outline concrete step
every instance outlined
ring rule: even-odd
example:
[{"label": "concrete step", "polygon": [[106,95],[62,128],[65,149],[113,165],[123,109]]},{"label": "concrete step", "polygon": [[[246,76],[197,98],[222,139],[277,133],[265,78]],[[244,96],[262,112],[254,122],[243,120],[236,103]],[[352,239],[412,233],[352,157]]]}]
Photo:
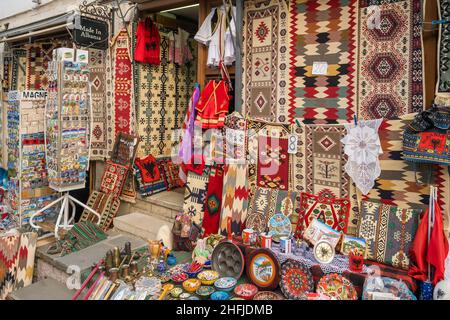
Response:
[{"label": "concrete step", "polygon": [[67,272],[69,266],[76,266],[80,268],[80,272],[83,273],[90,269],[92,265],[96,264],[101,259],[105,256],[107,251],[112,249],[115,247],[123,248],[125,243],[129,241],[131,244],[132,250],[134,250],[147,246],[147,242],[135,236],[125,234],[117,233],[110,235],[106,239],[89,247],[62,257],[58,255],[51,255],[47,253],[47,251],[51,244],[45,245],[36,249],[36,261],[34,275],[37,282],[48,278],[52,278],[61,283],[65,284],[68,277],[71,276]]},{"label": "concrete step", "polygon": [[165,225],[169,227],[170,231],[173,225],[165,220],[161,219],[156,216],[152,216],[137,212],[132,213],[114,218],[114,229],[119,232],[133,235],[141,238],[145,240],[149,240],[156,239],[159,230],[161,226]]},{"label": "concrete step", "polygon": [[122,202],[121,206],[119,210],[118,216],[122,216],[130,213],[131,212],[137,212],[163,220],[172,224],[177,214],[183,210],[184,194],[184,188],[179,188],[174,190],[162,192],[145,198],[139,197],[136,199],[136,203],[128,203]]},{"label": "concrete step", "polygon": [[72,296],[75,294],[76,290],[69,290],[66,285],[63,284],[54,279],[48,278],[32,284],[26,287],[13,292],[8,295],[7,299],[10,300],[71,300]]}]

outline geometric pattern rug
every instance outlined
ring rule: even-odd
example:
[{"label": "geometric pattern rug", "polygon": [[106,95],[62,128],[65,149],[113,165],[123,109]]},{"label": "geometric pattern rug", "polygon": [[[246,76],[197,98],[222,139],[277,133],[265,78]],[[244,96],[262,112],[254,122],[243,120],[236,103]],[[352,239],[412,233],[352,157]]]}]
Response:
[{"label": "geometric pattern rug", "polygon": [[92,105],[91,103],[92,115],[91,124],[92,128],[91,145],[91,153],[90,160],[104,160],[107,155],[107,130],[108,126],[106,104],[105,98],[106,94],[106,51],[95,49],[89,49],[89,69],[90,73],[89,76],[91,84],[91,97]]},{"label": "geometric pattern rug", "polygon": [[294,172],[294,182],[295,190],[318,196],[325,193],[336,199],[340,199],[345,198],[350,200],[351,206],[350,215],[347,229],[349,234],[355,235],[359,213],[356,191],[356,187],[345,170],[345,165],[347,161],[347,157],[344,152],[344,144],[340,141],[346,134],[346,130],[344,125],[303,125],[295,128],[298,138],[297,152],[294,156],[292,167]]},{"label": "geometric pattern rug", "polygon": [[[438,79],[436,89],[436,94],[441,95],[450,96],[450,59],[448,53],[450,50],[450,24],[439,24],[439,33],[438,56]],[[450,20],[450,0],[439,0],[439,20]]]},{"label": "geometric pattern rug", "polygon": [[[181,128],[193,88],[196,77],[196,64],[190,61],[184,65],[179,65],[168,61],[169,47],[169,41],[168,30],[161,28],[160,31],[161,40],[160,44],[161,54],[161,65],[155,65],[134,63],[134,83],[135,97],[137,112],[137,131],[140,143],[137,153],[138,158],[151,154],[156,157],[171,157],[173,150],[173,146],[179,142],[174,139],[175,131]],[[196,57],[196,46],[190,39],[188,42],[194,57]],[[133,44],[136,40],[133,35]]]},{"label": "geometric pattern rug", "polygon": [[[415,169],[414,163],[403,160],[402,155],[402,138],[404,130],[409,121],[405,119],[393,120],[384,120],[380,127],[379,134],[383,153],[379,155],[381,174],[375,181],[375,185],[365,197],[358,192],[359,199],[375,199],[387,204],[404,208],[423,209],[428,206],[430,189],[429,185],[421,185],[416,183],[416,173],[417,175],[417,180],[426,182],[428,178],[428,173],[425,167],[417,165]],[[440,166],[436,165],[431,168],[432,172],[431,183],[438,187],[439,204],[444,211],[448,209],[450,193],[449,190],[449,180],[448,167]]]},{"label": "geometric pattern rug", "polygon": [[283,123],[288,123],[289,110],[288,95],[289,65],[289,1],[283,0],[270,0],[263,2],[248,1],[244,2],[244,25],[243,34],[244,38],[243,85],[243,107],[244,113],[248,118]]},{"label": "geometric pattern rug", "polygon": [[[304,123],[341,123],[352,119],[356,109],[355,99],[356,67],[356,46],[357,36],[356,32],[357,0],[297,0],[291,1],[290,12],[291,17],[290,28],[290,40],[291,66],[289,90],[289,104],[293,106],[290,120],[291,124],[295,118],[301,119]],[[328,65],[325,74],[313,74],[313,66],[315,62],[324,62]]]},{"label": "geometric pattern rug", "polygon": [[[394,119],[406,114],[420,111],[424,108],[422,45],[422,0],[362,0],[360,4],[358,28],[359,26],[358,89],[357,93],[358,99],[358,117],[365,120],[382,118],[389,119]],[[376,5],[380,12],[380,25],[372,27],[370,18],[374,13],[369,10],[369,5]]]}]

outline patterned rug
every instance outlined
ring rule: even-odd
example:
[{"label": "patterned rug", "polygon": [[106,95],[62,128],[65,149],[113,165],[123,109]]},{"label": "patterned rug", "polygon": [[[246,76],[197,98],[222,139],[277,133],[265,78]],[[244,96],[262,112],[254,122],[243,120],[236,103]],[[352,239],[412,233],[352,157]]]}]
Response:
[{"label": "patterned rug", "polygon": [[[422,59],[422,0],[361,0],[359,14],[359,25],[358,90],[358,117],[365,120],[382,118],[389,119],[394,119],[406,114],[422,110],[424,106]],[[380,10],[380,28],[372,28],[369,17],[374,13],[369,11],[369,5],[377,5]]]},{"label": "patterned rug", "polygon": [[[287,124],[275,124],[268,122],[249,120],[247,122],[247,133],[246,142],[247,148],[248,176],[248,183],[251,194],[257,185],[258,177],[259,149],[259,136],[273,136],[282,139],[287,139],[287,138],[291,131],[291,126]],[[288,181],[292,183],[291,172],[288,172]],[[292,189],[292,185],[288,185],[288,189]],[[289,166],[289,171],[291,170],[291,166]]]},{"label": "patterned rug", "polygon": [[[175,144],[172,136],[176,130],[181,128],[186,111],[194,85],[196,77],[196,65],[192,63],[188,63],[182,66],[173,63],[169,63],[168,56],[168,47],[169,45],[168,30],[160,29],[161,41],[161,65],[153,65],[134,63],[134,81],[136,105],[138,114],[138,132],[140,143],[137,155],[141,157],[151,154],[157,157],[163,156],[167,157],[172,155],[172,148]],[[193,55],[196,56],[196,45],[189,41]]]},{"label": "patterned rug", "polygon": [[300,127],[296,126],[295,130],[298,136],[298,148],[293,160],[294,182],[295,189],[299,192],[304,192],[315,195],[325,191],[336,198],[348,198],[351,202],[351,208],[348,229],[349,234],[355,235],[359,213],[356,192],[356,188],[346,172],[344,167],[347,161],[347,157],[344,152],[344,144],[340,141],[346,134],[346,130],[344,125],[304,125]]},{"label": "patterned rug", "polygon": [[[99,213],[101,217],[99,227],[104,231],[106,231],[112,227],[113,220],[117,214],[119,209],[120,204],[120,200],[112,195],[108,194],[98,191],[93,191],[90,196],[88,200],[87,205],[98,213]],[[94,214],[89,211],[85,209],[82,214],[80,218],[79,222],[91,221],[97,223],[98,219]]]},{"label": "patterned rug", "polygon": [[224,174],[223,166],[219,165],[211,167],[208,184],[206,196],[205,206],[205,210],[202,227],[205,231],[204,237],[212,234],[217,234],[219,229],[220,220],[220,216],[222,205],[223,188]]},{"label": "patterned rug", "polygon": [[[439,95],[443,95],[450,96],[450,58],[448,54],[450,50],[450,24],[440,24],[439,27],[438,62],[439,60],[438,69],[438,79],[437,83],[436,92]],[[438,0],[439,6],[439,20],[450,20],[450,0]]]},{"label": "patterned rug", "polygon": [[34,43],[30,45],[25,46],[27,53],[26,80],[26,90],[46,90],[48,87],[48,79],[47,74],[48,62],[52,61],[53,55],[53,50],[60,47],[66,47],[68,43],[67,41],[60,40],[56,40],[51,42],[38,43]]},{"label": "patterned rug", "polygon": [[18,256],[15,287],[15,290],[25,287],[31,284],[33,279],[33,275],[36,249],[38,233],[34,232],[28,232],[26,233],[22,233],[20,237],[20,244]]},{"label": "patterned rug", "polygon": [[113,196],[113,197],[118,198],[121,193],[127,176],[129,171],[129,166],[125,166],[120,164],[114,163],[109,160],[106,163],[105,169],[102,178],[100,186],[100,191]]},{"label": "patterned rug", "polygon": [[232,217],[232,226],[231,224],[232,232],[236,235],[240,235],[243,223],[245,222],[247,216],[249,196],[249,191],[247,175],[248,169],[246,164],[229,164],[224,166],[224,180],[223,187],[222,206],[220,228],[221,234],[227,234],[227,221],[228,217]]},{"label": "patterned rug", "polygon": [[12,72],[11,79],[11,90],[17,90],[22,91],[26,89],[26,85],[27,51],[22,49],[13,51]]},{"label": "patterned rug", "polygon": [[89,64],[90,74],[89,76],[91,84],[91,100],[92,116],[91,123],[92,127],[91,146],[91,153],[90,160],[104,160],[107,154],[107,126],[108,128],[107,117],[106,102],[105,98],[106,92],[106,51],[94,49],[89,49]]},{"label": "patterned rug", "polygon": [[[422,209],[428,205],[430,189],[428,185],[420,185],[416,183],[414,163],[402,160],[402,139],[404,130],[409,121],[410,116],[400,120],[386,120],[381,124],[379,132],[380,139],[383,152],[379,157],[381,170],[381,175],[375,182],[374,186],[367,196],[363,196],[358,192],[358,199],[378,199],[387,204],[397,206],[404,208]],[[448,209],[450,196],[448,167],[445,167],[436,165],[431,169],[433,173],[433,182],[439,189],[439,202],[443,210]],[[425,167],[417,166],[417,180],[426,182],[428,175]]]},{"label": "patterned rug", "polygon": [[[356,69],[356,32],[357,0],[297,0],[291,2],[290,9],[291,21],[290,26],[291,60],[289,104],[294,107],[289,117],[290,123],[294,122],[294,118],[300,118],[306,123],[336,123],[351,120],[356,110],[355,97]],[[312,75],[312,69],[314,62],[327,62],[327,75]]]},{"label": "patterned rug", "polygon": [[257,169],[257,185],[260,187],[264,187],[284,190],[288,190],[289,186],[289,169],[288,138],[283,139],[276,137],[264,135],[259,135],[258,140],[258,145],[259,153]]},{"label": "patterned rug", "polygon": [[15,235],[9,236],[0,237],[0,300],[4,300],[8,294],[14,290],[16,279],[16,269],[19,252],[20,240],[20,235]]},{"label": "patterned rug", "polygon": [[289,62],[288,54],[289,36],[289,1],[283,0],[269,0],[262,2],[244,1],[244,27],[243,32],[244,36],[243,87],[243,104],[244,114],[250,118],[283,123],[288,122],[289,111],[288,100]]},{"label": "patterned rug", "polygon": [[114,38],[110,47],[111,52],[108,56],[110,65],[107,69],[107,79],[113,79],[113,83],[109,82],[111,91],[107,94],[111,96],[107,105],[108,117],[108,121],[111,125],[108,128],[108,134],[107,138],[108,146],[108,155],[110,155],[116,136],[118,132],[123,132],[131,134],[135,132],[136,115],[133,96],[133,74],[130,52],[131,43],[127,31],[123,28]]},{"label": "patterned rug", "polygon": [[201,227],[203,222],[204,215],[205,209],[206,197],[208,189],[208,184],[210,171],[209,167],[205,166],[201,175],[198,174],[191,171],[188,173],[184,197],[183,210],[184,213],[189,215],[192,221]]}]

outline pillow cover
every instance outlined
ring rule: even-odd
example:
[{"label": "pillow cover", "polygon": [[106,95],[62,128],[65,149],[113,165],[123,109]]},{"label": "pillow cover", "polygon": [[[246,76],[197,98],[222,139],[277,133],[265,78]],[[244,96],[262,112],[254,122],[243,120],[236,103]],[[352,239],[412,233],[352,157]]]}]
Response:
[{"label": "pillow cover", "polygon": [[324,190],[318,196],[302,192],[300,196],[299,217],[296,229],[295,236],[296,238],[303,237],[304,232],[314,218],[320,220],[330,227],[339,232],[341,231],[345,233],[347,232],[347,228],[349,213],[351,205],[350,200],[345,198],[341,199],[336,199]]},{"label": "pillow cover", "polygon": [[365,239],[367,246],[367,259],[387,264],[399,268],[408,269],[410,261],[408,255],[409,249],[414,239],[418,227],[421,210],[417,209],[402,208],[369,200],[362,201],[361,216],[358,226],[358,237]]}]

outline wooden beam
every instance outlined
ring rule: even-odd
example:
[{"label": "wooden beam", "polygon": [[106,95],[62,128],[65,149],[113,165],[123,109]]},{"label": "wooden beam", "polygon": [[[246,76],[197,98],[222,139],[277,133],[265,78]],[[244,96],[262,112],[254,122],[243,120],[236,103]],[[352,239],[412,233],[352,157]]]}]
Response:
[{"label": "wooden beam", "polygon": [[[165,10],[177,8],[190,5],[196,4],[200,1],[196,0],[156,0],[152,1],[146,1],[139,4],[138,5],[138,9],[142,11],[152,11],[157,12]],[[136,2],[138,1],[133,1]]]},{"label": "wooden beam", "polygon": [[[197,65],[197,80],[202,89],[206,83],[206,66],[208,51],[207,47],[199,43],[198,42]],[[209,12],[210,8],[207,0],[199,0],[199,29],[202,24],[206,18]]]}]

